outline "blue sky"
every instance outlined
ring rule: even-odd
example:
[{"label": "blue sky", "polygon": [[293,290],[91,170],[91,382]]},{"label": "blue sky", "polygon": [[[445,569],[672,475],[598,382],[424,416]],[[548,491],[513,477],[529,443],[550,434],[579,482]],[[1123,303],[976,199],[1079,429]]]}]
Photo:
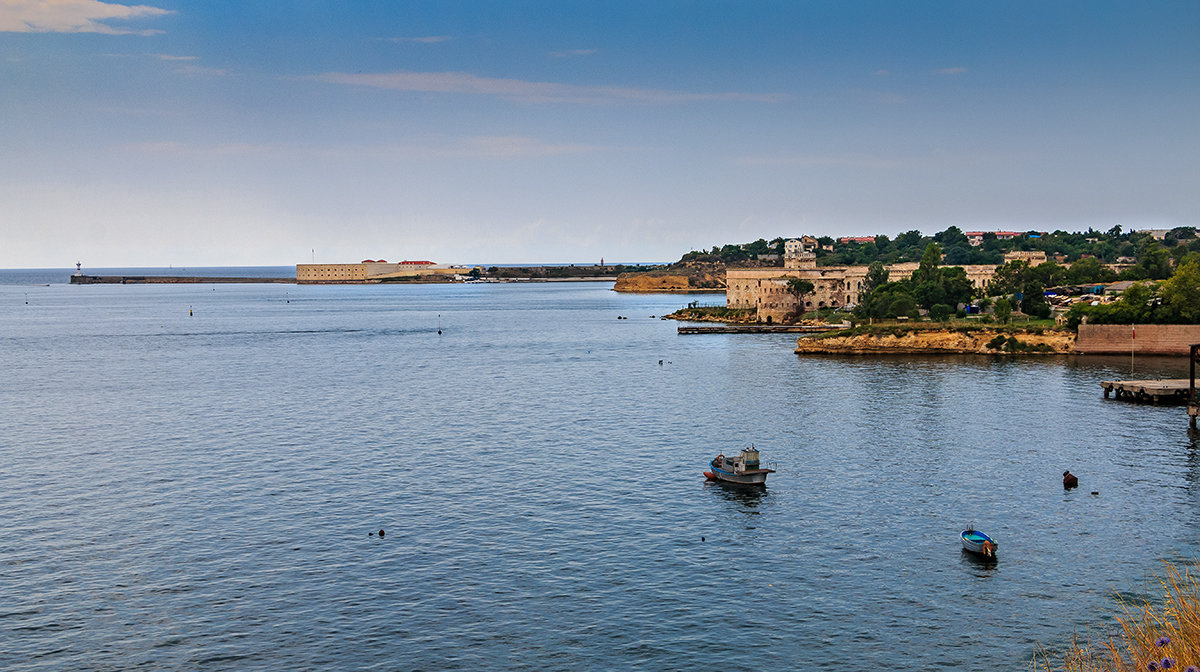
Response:
[{"label": "blue sky", "polygon": [[646,2],[162,1],[133,6],[95,0],[0,0],[0,267],[211,265],[421,259],[450,263],[669,261],[692,249],[780,236],[893,234],[910,229],[1110,229],[1200,225],[1200,2]]}]

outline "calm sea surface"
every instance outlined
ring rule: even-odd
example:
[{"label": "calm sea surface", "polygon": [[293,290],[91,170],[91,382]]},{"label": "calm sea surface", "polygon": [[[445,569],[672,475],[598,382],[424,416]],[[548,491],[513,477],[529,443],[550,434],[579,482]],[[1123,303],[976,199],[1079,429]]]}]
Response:
[{"label": "calm sea surface", "polygon": [[[1101,399],[1100,379],[1128,376],[1129,359],[797,358],[789,336],[678,336],[675,323],[654,319],[691,299],[675,295],[617,295],[608,284],[361,286],[225,285],[77,286],[7,270],[0,294],[0,670],[572,670],[1021,669],[1041,645],[1058,650],[1075,631],[1109,632],[1115,592],[1146,594],[1163,559],[1189,562],[1200,553],[1200,452],[1181,408],[1139,407]],[[704,483],[706,461],[752,443],[778,468],[763,492],[744,492]],[[1000,540],[1000,561],[984,565],[962,555],[957,533],[970,522]],[[1137,376],[1187,375],[1178,364],[1138,360]],[[1065,468],[1080,476],[1080,489],[1062,491]]]}]

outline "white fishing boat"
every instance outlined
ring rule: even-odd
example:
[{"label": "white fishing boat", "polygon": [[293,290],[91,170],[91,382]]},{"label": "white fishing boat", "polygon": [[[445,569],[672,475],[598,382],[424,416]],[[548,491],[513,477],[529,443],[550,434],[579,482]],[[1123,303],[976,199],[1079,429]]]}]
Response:
[{"label": "white fishing boat", "polygon": [[703,473],[710,480],[728,483],[747,485],[764,485],[767,474],[774,473],[774,469],[761,468],[759,452],[752,446],[741,451],[738,455],[731,457],[720,454],[710,462],[710,470]]}]

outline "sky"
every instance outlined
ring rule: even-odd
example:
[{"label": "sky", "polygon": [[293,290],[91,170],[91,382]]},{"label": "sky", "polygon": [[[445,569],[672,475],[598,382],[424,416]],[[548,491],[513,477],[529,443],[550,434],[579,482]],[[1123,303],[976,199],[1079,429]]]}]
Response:
[{"label": "sky", "polygon": [[138,5],[94,0],[0,0],[0,267],[284,265],[409,259],[453,263],[573,263],[673,261],[690,250],[778,237],[894,234],[909,230],[1104,230],[1200,226],[1200,2],[1031,1],[1027,2],[795,0],[659,1],[150,0]]}]

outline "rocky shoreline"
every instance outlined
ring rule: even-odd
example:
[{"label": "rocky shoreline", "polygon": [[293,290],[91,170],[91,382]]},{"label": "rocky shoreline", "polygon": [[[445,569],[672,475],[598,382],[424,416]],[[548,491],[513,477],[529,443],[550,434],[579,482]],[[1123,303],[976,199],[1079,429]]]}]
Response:
[{"label": "rocky shoreline", "polygon": [[1073,331],[1053,329],[945,328],[940,329],[859,327],[858,328],[799,338],[795,352],[799,354],[940,354],[1037,355],[1069,354],[1074,352],[1076,336]]}]

